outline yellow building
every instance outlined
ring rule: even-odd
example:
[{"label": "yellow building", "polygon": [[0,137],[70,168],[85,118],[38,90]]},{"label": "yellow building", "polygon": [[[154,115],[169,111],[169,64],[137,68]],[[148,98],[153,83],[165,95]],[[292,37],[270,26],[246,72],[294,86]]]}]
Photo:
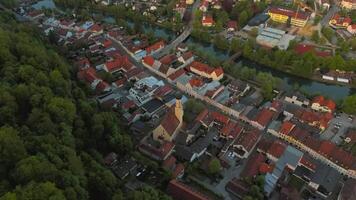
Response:
[{"label": "yellow building", "polygon": [[153,139],[157,141],[168,141],[170,142],[175,138],[181,127],[183,122],[183,115],[184,111],[183,110],[183,106],[181,100],[181,96],[180,96],[176,98],[176,102],[174,107],[171,107],[164,117],[160,124],[157,128],[153,130]]},{"label": "yellow building", "polygon": [[194,2],[194,0],[186,0],[186,4],[188,5],[192,5]]},{"label": "yellow building", "polygon": [[341,3],[341,7],[345,9],[352,10],[356,9],[356,1],[354,0],[342,0]]},{"label": "yellow building", "polygon": [[298,11],[298,12],[286,9],[280,8],[273,8],[269,9],[268,13],[272,21],[274,21],[280,23],[287,23],[290,18],[290,24],[294,26],[300,27],[304,27],[306,24],[309,18],[309,14],[305,13],[306,12]]}]

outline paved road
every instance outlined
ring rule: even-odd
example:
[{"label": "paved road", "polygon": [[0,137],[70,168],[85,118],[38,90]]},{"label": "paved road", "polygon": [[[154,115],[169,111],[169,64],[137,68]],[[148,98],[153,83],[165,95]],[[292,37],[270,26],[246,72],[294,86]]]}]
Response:
[{"label": "paved road", "polygon": [[[332,119],[330,123],[328,128],[321,134],[321,138],[326,140],[330,140],[336,144],[340,144],[341,143],[343,139],[340,137],[342,136],[346,133],[349,128],[353,127],[355,128],[356,127],[355,123],[355,119],[351,121],[349,118],[349,115],[345,114],[341,114],[339,117],[335,118]],[[336,133],[334,133],[331,131],[335,128],[333,127],[338,124],[339,123],[341,127],[340,127]]]},{"label": "paved road", "polygon": [[155,53],[154,53],[153,57],[157,59],[165,55],[169,54],[172,49],[174,49],[185,40],[189,37],[193,29],[193,25],[195,14],[195,12],[198,7],[200,3],[200,1],[198,0],[193,4],[192,11],[192,16],[190,21],[186,29],[172,42],[168,45],[162,49]]},{"label": "paved road", "polygon": [[323,27],[328,25],[329,21],[333,15],[339,11],[341,9],[336,5],[334,3],[334,6],[333,4],[327,13],[320,22],[321,26]]}]

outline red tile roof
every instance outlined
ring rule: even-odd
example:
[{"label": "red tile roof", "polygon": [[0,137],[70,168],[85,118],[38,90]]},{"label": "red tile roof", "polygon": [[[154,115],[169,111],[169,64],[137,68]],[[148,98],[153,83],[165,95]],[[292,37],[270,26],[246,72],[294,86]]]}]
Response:
[{"label": "red tile roof", "polygon": [[309,18],[309,14],[305,12],[299,11],[298,12],[291,10],[282,8],[274,7],[275,8],[270,8],[269,11],[271,13],[278,14],[286,16],[293,18],[304,20],[307,20]]},{"label": "red tile roof", "polygon": [[201,79],[195,78],[193,78],[189,80],[189,84],[193,87],[201,87],[204,83]]},{"label": "red tile roof", "polygon": [[122,70],[126,71],[130,70],[133,66],[131,62],[129,61],[127,56],[126,55],[124,56],[119,56],[112,60],[105,63],[106,69],[107,67],[108,72],[114,72],[120,69],[124,69]]},{"label": "red tile roof", "polygon": [[225,115],[218,112],[217,112],[214,111],[210,113],[212,117],[215,122],[218,122],[224,125],[228,123],[230,119],[231,118],[229,118]]},{"label": "red tile roof", "polygon": [[332,100],[328,99],[326,99],[322,96],[317,96],[313,99],[312,104],[314,103],[318,103],[320,106],[324,106],[328,108],[332,111],[334,111],[336,107],[335,101],[334,103]]},{"label": "red tile roof", "polygon": [[248,194],[250,186],[242,180],[236,179],[238,178],[234,178],[226,184],[226,189],[234,194],[242,197]]},{"label": "red tile roof", "polygon": [[162,167],[168,170],[173,170],[175,168],[176,162],[176,158],[173,156],[169,156],[164,162],[163,160]]},{"label": "red tile roof", "polygon": [[250,129],[252,130],[248,130],[241,134],[240,135],[236,141],[235,141],[234,145],[241,145],[245,150],[249,152],[254,146],[257,142],[260,136],[261,136],[261,132],[257,129]]},{"label": "red tile roof", "polygon": [[203,26],[205,24],[213,24],[214,22],[213,17],[211,16],[203,16],[202,21]]},{"label": "red tile roof", "polygon": [[94,32],[98,32],[102,31],[102,27],[100,25],[97,24],[93,25],[90,29],[90,31]]},{"label": "red tile roof", "polygon": [[324,156],[329,158],[332,152],[335,150],[336,146],[335,144],[329,141],[323,140],[325,141],[322,141],[320,146],[318,152]]},{"label": "red tile roof", "polygon": [[236,29],[237,27],[237,21],[231,20],[229,22],[228,20],[227,27],[230,28]]},{"label": "red tile roof", "polygon": [[203,72],[207,74],[211,74],[210,75],[214,73],[217,75],[215,76],[219,76],[224,73],[222,68],[221,67],[215,68],[213,68],[208,65],[197,61],[193,61],[189,67],[190,69],[194,69],[198,71]]},{"label": "red tile roof", "polygon": [[110,87],[109,84],[104,81],[101,81],[97,84],[96,88],[96,92],[100,93],[109,88]]},{"label": "red tile roof", "polygon": [[148,65],[150,66],[154,66],[153,65],[155,61],[153,57],[151,56],[146,56],[143,58],[143,62]]},{"label": "red tile roof", "polygon": [[292,122],[288,121],[285,121],[281,126],[280,130],[278,131],[282,134],[287,135],[292,131],[295,126]]},{"label": "red tile roof", "polygon": [[315,48],[315,46],[307,44],[298,44],[294,49],[294,51],[298,54],[304,54],[308,52],[314,52],[315,54],[316,55],[320,57],[327,57],[332,55],[331,52],[325,51],[317,51]]},{"label": "red tile roof", "polygon": [[243,129],[243,127],[237,124],[237,123],[230,120],[227,124],[224,125],[220,132],[224,137],[226,137],[234,139],[238,137],[241,133]]},{"label": "red tile roof", "polygon": [[173,149],[175,145],[171,142],[165,142],[158,147],[157,147],[151,144],[144,143],[140,143],[139,148],[140,149],[150,154],[150,155],[154,155],[156,157],[155,159],[159,158],[157,159],[163,160],[166,156],[170,155],[169,154]]},{"label": "red tile roof", "polygon": [[262,163],[259,168],[259,172],[260,174],[264,174],[271,173],[273,170],[273,166],[269,165],[266,163]]},{"label": "red tile roof", "polygon": [[176,80],[176,79],[184,74],[185,74],[185,70],[184,69],[180,69],[178,70],[172,74],[171,75],[170,74],[168,78],[173,81]]},{"label": "red tile roof", "polygon": [[310,169],[314,171],[315,171],[317,167],[315,163],[313,161],[311,157],[310,157],[306,154],[305,153],[299,162],[301,162],[299,163]]},{"label": "red tile roof", "polygon": [[331,17],[330,22],[331,20],[335,20],[335,23],[331,23],[334,25],[339,26],[343,26],[344,23],[349,24],[353,21],[352,20],[350,17],[344,17],[336,13],[337,14],[334,14],[332,18]]},{"label": "red tile roof", "polygon": [[202,112],[201,111],[197,117],[196,117],[195,121],[202,121],[205,117],[206,119],[206,117],[209,113],[209,111],[206,107]]},{"label": "red tile roof", "polygon": [[168,185],[167,189],[167,193],[175,200],[208,200],[208,197],[194,190],[188,186],[176,180],[171,180]]},{"label": "red tile roof", "polygon": [[257,115],[254,120],[255,121],[262,126],[265,127],[271,122],[273,118],[276,113],[275,112],[270,110],[266,108],[263,108]]},{"label": "red tile roof", "polygon": [[161,124],[164,129],[166,130],[169,135],[173,135],[173,134],[176,130],[178,127],[180,123],[179,119],[178,119],[174,113],[174,108],[172,109],[170,109],[166,114],[160,124]]},{"label": "red tile roof", "polygon": [[165,85],[159,88],[154,92],[155,96],[160,97],[162,97],[168,94],[174,90],[168,85]]},{"label": "red tile roof", "polygon": [[275,140],[267,151],[267,153],[271,155],[276,158],[280,158],[283,154],[287,146],[286,144],[278,140]]},{"label": "red tile roof", "polygon": [[245,167],[241,173],[241,175],[240,175],[242,178],[247,177],[253,177],[259,174],[259,169],[260,165],[266,161],[266,156],[260,153],[256,153],[252,155],[251,155],[245,166]]},{"label": "red tile roof", "polygon": [[146,49],[147,54],[151,54],[152,52],[156,51],[165,46],[165,44],[163,40],[161,40],[148,47]]}]

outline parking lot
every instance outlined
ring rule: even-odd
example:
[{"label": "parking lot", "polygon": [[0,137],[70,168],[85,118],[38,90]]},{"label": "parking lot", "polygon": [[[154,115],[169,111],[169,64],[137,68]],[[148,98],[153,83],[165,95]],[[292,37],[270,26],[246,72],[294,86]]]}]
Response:
[{"label": "parking lot", "polygon": [[334,118],[333,118],[329,124],[329,126],[321,135],[321,139],[330,140],[335,143],[338,144],[339,144],[343,141],[343,137],[347,130],[352,127],[356,127],[356,121],[355,117],[342,113],[343,114],[339,114]]}]

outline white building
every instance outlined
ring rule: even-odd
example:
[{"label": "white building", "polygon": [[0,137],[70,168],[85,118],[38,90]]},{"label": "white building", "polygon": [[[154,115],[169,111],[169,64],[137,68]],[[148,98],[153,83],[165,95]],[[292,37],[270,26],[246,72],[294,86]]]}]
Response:
[{"label": "white building", "polygon": [[295,36],[286,33],[286,31],[268,27],[262,29],[256,38],[256,41],[259,45],[271,48],[276,47],[277,47],[282,50],[286,50],[288,47],[291,40],[295,39]]}]

